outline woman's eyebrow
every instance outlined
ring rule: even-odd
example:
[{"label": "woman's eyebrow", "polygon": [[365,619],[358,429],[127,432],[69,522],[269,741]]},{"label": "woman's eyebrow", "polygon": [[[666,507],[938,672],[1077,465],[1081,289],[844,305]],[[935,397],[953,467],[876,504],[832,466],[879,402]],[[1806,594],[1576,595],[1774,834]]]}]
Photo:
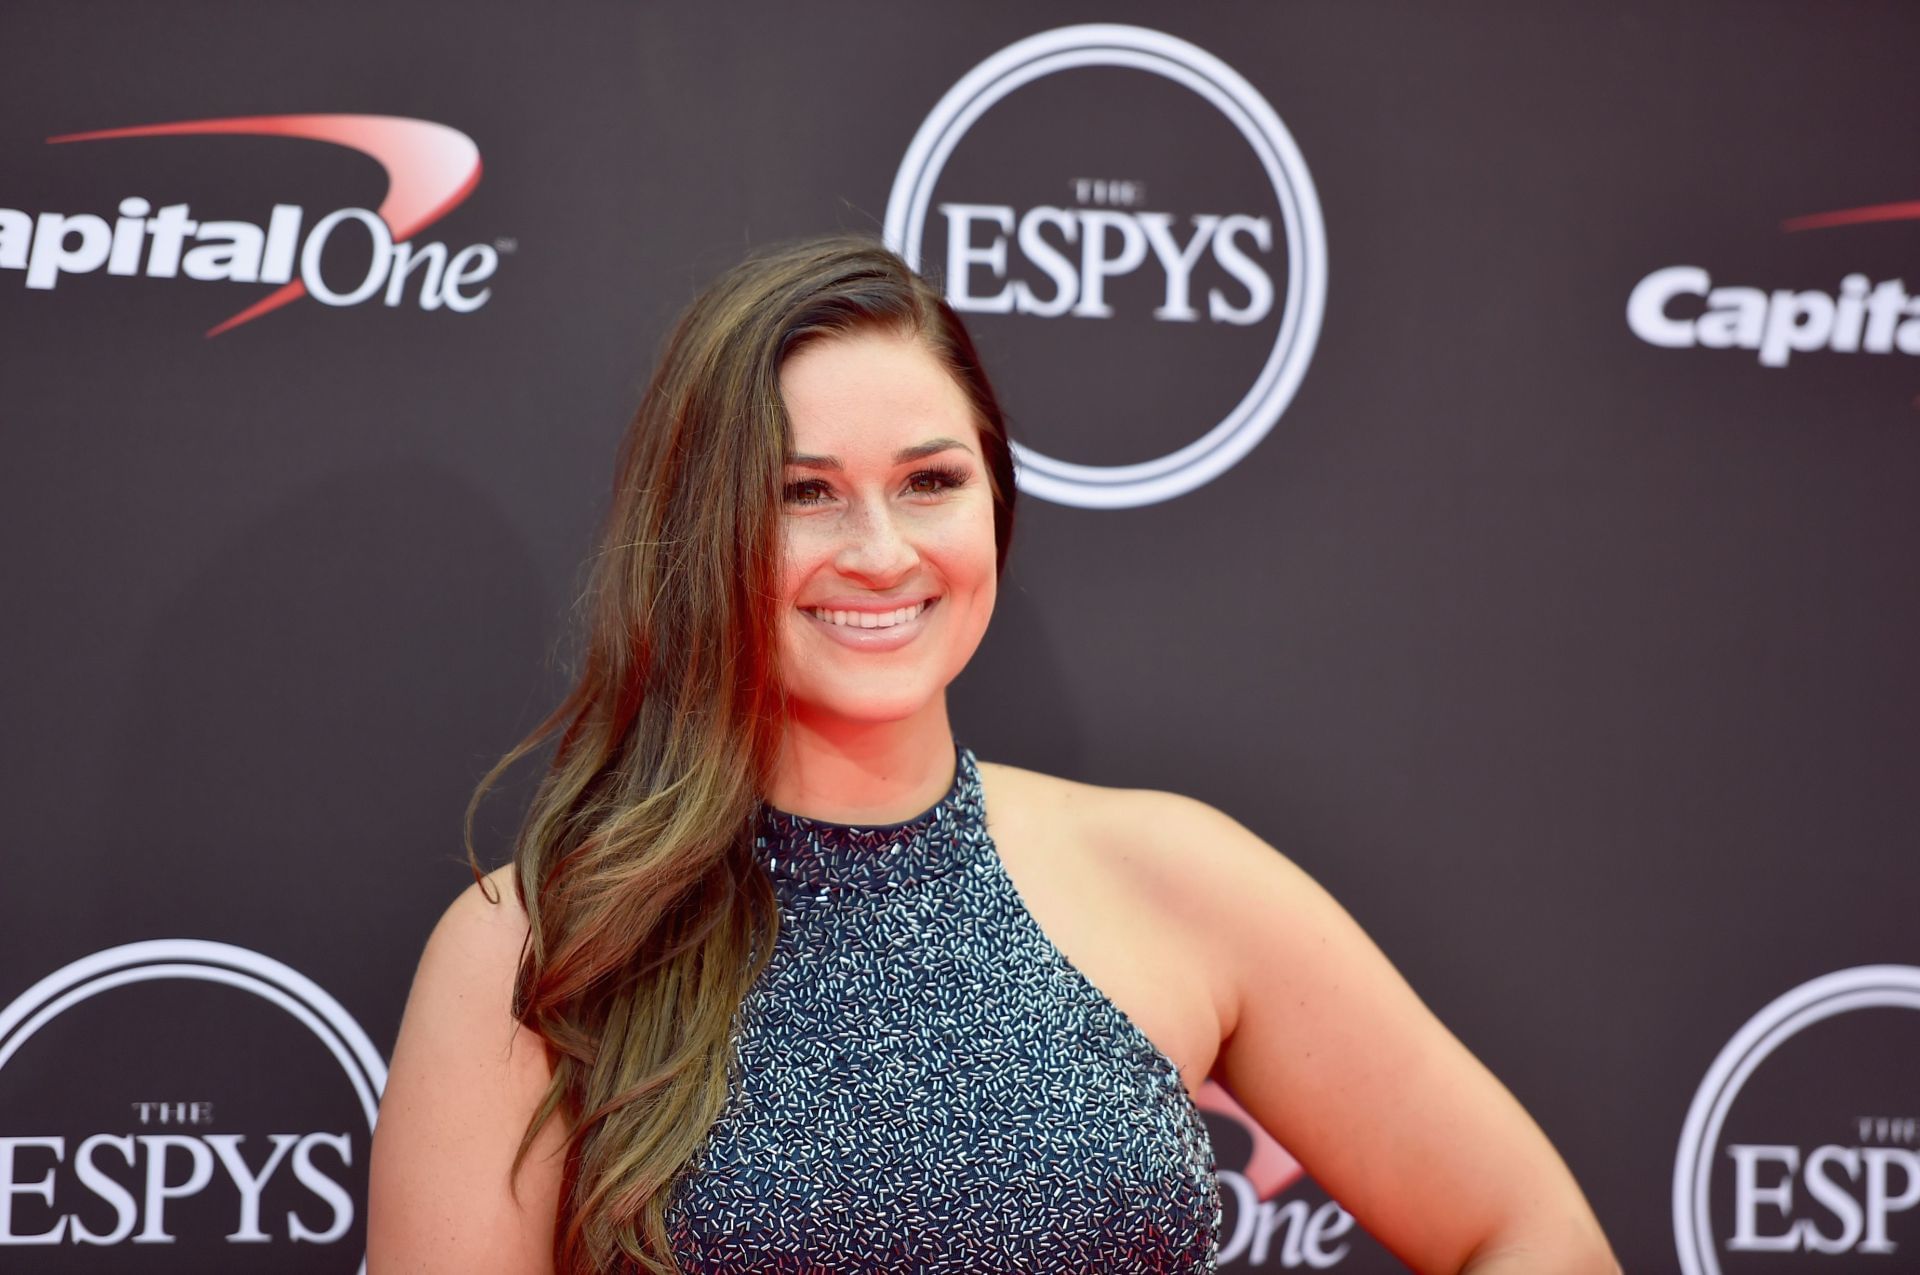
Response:
[{"label": "woman's eyebrow", "polygon": [[[941,437],[904,448],[895,454],[893,464],[903,464],[951,449],[969,450],[966,444],[956,439]],[[830,455],[789,454],[785,463],[792,466],[828,470],[840,470],[844,467],[838,458]]]}]

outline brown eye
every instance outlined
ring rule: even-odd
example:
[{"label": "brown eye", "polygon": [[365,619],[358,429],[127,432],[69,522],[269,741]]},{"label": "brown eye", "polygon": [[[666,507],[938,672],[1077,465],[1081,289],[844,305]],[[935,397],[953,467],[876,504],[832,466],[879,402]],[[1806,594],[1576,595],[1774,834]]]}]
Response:
[{"label": "brown eye", "polygon": [[784,499],[790,504],[805,505],[823,503],[829,493],[825,483],[816,479],[807,479],[786,484],[784,488]]},{"label": "brown eye", "polygon": [[916,472],[909,480],[909,489],[918,494],[937,494],[963,485],[969,477],[965,470],[947,467],[933,467]]}]

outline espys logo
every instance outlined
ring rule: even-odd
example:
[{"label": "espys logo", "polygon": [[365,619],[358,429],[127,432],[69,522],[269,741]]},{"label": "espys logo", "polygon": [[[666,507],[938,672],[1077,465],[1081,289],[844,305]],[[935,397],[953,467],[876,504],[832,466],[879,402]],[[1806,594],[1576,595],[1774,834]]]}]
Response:
[{"label": "espys logo", "polygon": [[1249,1115],[1225,1089],[1209,1079],[1197,1092],[1196,1106],[1226,1122],[1248,1141],[1249,1153],[1243,1170],[1217,1169],[1217,1177],[1234,1204],[1231,1225],[1218,1252],[1218,1262],[1226,1269],[1267,1267],[1325,1269],[1339,1264],[1351,1251],[1351,1243],[1343,1239],[1354,1227],[1355,1219],[1331,1199],[1311,1208],[1304,1198],[1280,1200],[1276,1197],[1305,1178],[1302,1166]]},{"label": "espys logo", "polygon": [[[34,1246],[36,1270],[98,1270],[97,1247],[113,1247],[115,1270],[247,1271],[303,1269],[364,1272],[364,1220],[357,1215],[386,1064],[358,1024],[334,998],[291,967],[257,952],[223,943],[178,939],[132,943],[81,958],[41,980],[0,1012],[0,1250]],[[17,1269],[20,1253],[0,1265]]]},{"label": "espys logo", "polygon": [[[1218,58],[1184,40],[1134,26],[1095,24],[1054,29],[1022,40],[974,67],[940,100],[918,130],[895,176],[885,216],[885,238],[913,266],[943,265],[947,298],[986,342],[1018,344],[1027,365],[995,359],[996,374],[1025,418],[1043,422],[1080,453],[1131,449],[1150,458],[1073,462],[1016,442],[1022,489],[1059,503],[1099,509],[1145,505],[1190,492],[1236,464],[1273,428],[1301,383],[1318,337],[1325,300],[1327,253],[1318,198],[1301,153],[1272,107],[1250,83]],[[1036,383],[1019,383],[1034,367],[1044,369]]]},{"label": "espys logo", "polygon": [[[1626,311],[1629,329],[1644,342],[1666,348],[1737,348],[1756,352],[1762,367],[1785,368],[1794,353],[1817,352],[1920,355],[1920,296],[1909,295],[1898,278],[1874,283],[1866,273],[1849,273],[1841,280],[1838,292],[1717,285],[1704,267],[1675,265],[1652,271],[1633,288]],[[1819,213],[1786,219],[1780,229],[1793,233],[1920,218],[1920,200]]]},{"label": "espys logo", "polygon": [[1914,1069],[1920,1058],[1920,967],[1881,965],[1851,968],[1811,980],[1774,1000],[1739,1030],[1709,1068],[1688,1111],[1676,1158],[1672,1190],[1674,1231],[1682,1275],[1719,1275],[1742,1271],[1824,1272],[1913,1270],[1920,1257],[1920,1105]]},{"label": "espys logo", "polygon": [[[195,221],[186,202],[155,208],[139,194],[123,198],[113,223],[94,213],[27,212],[0,207],[0,268],[23,270],[27,289],[53,290],[63,276],[90,273],[282,285],[207,331],[214,337],[308,295],[330,307],[355,306],[379,296],[387,307],[399,307],[410,293],[417,308],[468,313],[484,305],[492,291],[482,285],[498,268],[499,252],[494,245],[477,243],[451,253],[445,243],[416,244],[413,237],[461,204],[480,181],[479,149],[468,136],[442,123],[400,117],[361,115],[283,115],[183,121],[48,137],[49,144],[190,135],[257,135],[330,143],[364,153],[384,167],[389,187],[377,211],[351,207],[332,210],[307,225],[307,210],[296,204],[276,203],[264,226],[247,220]],[[351,224],[345,239],[357,238],[372,249],[365,271],[353,279],[329,278],[323,267],[329,244]]]}]

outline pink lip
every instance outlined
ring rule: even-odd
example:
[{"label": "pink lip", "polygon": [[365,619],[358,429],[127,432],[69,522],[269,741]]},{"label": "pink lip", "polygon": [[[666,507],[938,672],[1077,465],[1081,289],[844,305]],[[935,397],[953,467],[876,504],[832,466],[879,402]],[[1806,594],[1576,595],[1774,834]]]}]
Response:
[{"label": "pink lip", "polygon": [[[900,648],[916,638],[937,608],[938,598],[934,598],[910,621],[885,628],[866,629],[834,624],[818,619],[805,608],[800,611],[806,623],[829,639],[856,650],[871,652],[885,652]],[[871,607],[837,606],[828,603],[819,604],[822,609],[882,614],[912,603],[903,602],[893,607],[877,609]]]}]

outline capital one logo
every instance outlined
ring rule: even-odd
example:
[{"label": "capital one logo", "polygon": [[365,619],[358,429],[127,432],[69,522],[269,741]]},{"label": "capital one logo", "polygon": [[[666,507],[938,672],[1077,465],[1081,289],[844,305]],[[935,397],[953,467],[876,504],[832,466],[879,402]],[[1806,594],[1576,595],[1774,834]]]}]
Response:
[{"label": "capital one logo", "polygon": [[[391,308],[408,302],[420,309],[470,313],[486,303],[492,291],[483,285],[498,269],[499,249],[479,242],[452,252],[443,242],[416,243],[414,237],[463,202],[481,180],[479,148],[464,133],[438,122],[390,116],[323,114],[205,119],[110,129],[49,137],[56,144],[195,135],[268,136],[347,147],[375,159],[385,171],[389,188],[378,209],[340,207],[311,220],[300,205],[276,202],[264,225],[245,220],[196,220],[188,203],[155,204],[137,193],[120,200],[114,219],[91,212],[24,211],[0,206],[0,269],[22,270],[26,289],[51,292],[67,276],[95,273],[281,286],[206,331],[212,338],[308,295],[328,307],[352,307],[378,299]],[[324,262],[330,243],[356,238],[370,250],[366,267],[353,279],[330,275]]]},{"label": "capital one logo", "polygon": [[1682,1275],[1728,1275],[1740,1271],[1911,1270],[1920,1259],[1920,1072],[1920,966],[1880,965],[1850,968],[1814,979],[1773,1000],[1738,1031],[1709,1068],[1688,1111],[1676,1157],[1672,1189],[1674,1231]]},{"label": "capital one logo", "polygon": [[280,961],[245,948],[197,939],[143,941],[101,951],[54,971],[0,1010],[0,1255],[0,1268],[15,1270],[30,1251],[56,1269],[92,1269],[102,1258],[80,1256],[99,1248],[115,1249],[114,1269],[365,1271],[358,1202],[387,1065],[350,1013],[316,983]]},{"label": "capital one logo", "polygon": [[[1795,354],[1816,352],[1920,355],[1920,296],[1908,294],[1901,278],[1874,280],[1864,271],[1845,274],[1836,290],[1772,288],[1717,283],[1707,269],[1692,265],[1675,265],[1654,270],[1634,285],[1625,312],[1630,331],[1647,344],[1674,349],[1739,349],[1754,351],[1761,367],[1785,369]],[[1920,200],[1822,212],[1785,219],[1780,228],[1789,234],[1920,219]]]},{"label": "capital one logo", "polygon": [[[1327,253],[1318,197],[1301,153],[1273,108],[1247,80],[1209,52],[1162,32],[1126,25],[1090,24],[1042,32],[1003,49],[970,71],[936,104],[911,143],[894,179],[885,217],[886,241],[911,264],[943,280],[949,303],[975,320],[976,334],[996,317],[1109,327],[1106,335],[1129,344],[1051,370],[1082,388],[1111,386],[1106,407],[1080,402],[1079,411],[1125,417],[1140,377],[1174,380],[1176,401],[1219,394],[1198,344],[1172,345],[1173,329],[1193,329],[1221,347],[1243,328],[1256,331],[1263,349],[1235,371],[1240,389],[1216,407],[1170,408],[1165,419],[1120,422],[1158,441],[1152,459],[1102,465],[1060,457],[1015,439],[1021,489],[1057,503],[1093,508],[1140,506],[1174,498],[1213,480],[1247,455],[1276,424],[1301,383],[1318,337],[1325,300]],[[1019,160],[1045,169],[1045,198],[1008,196],[1011,184],[975,174],[965,192],[941,184],[957,151],[988,115],[1021,114],[1031,124],[1058,114],[1061,80],[1080,83],[1075,119],[1101,134],[1101,145],[1073,145]],[[1209,109],[1218,137],[1167,141],[1137,137],[1125,108],[1143,92],[1172,85]],[[1210,166],[1235,165],[1263,207],[1206,206],[1193,189],[1187,143],[1197,141]],[[1051,360],[1031,329],[1010,338],[1030,360]],[[922,262],[929,230],[946,238],[944,255]],[[1139,175],[1154,166],[1173,175],[1163,180]],[[1180,394],[1181,380],[1194,382],[1195,394]],[[1006,149],[1029,150],[1016,135]]]}]

